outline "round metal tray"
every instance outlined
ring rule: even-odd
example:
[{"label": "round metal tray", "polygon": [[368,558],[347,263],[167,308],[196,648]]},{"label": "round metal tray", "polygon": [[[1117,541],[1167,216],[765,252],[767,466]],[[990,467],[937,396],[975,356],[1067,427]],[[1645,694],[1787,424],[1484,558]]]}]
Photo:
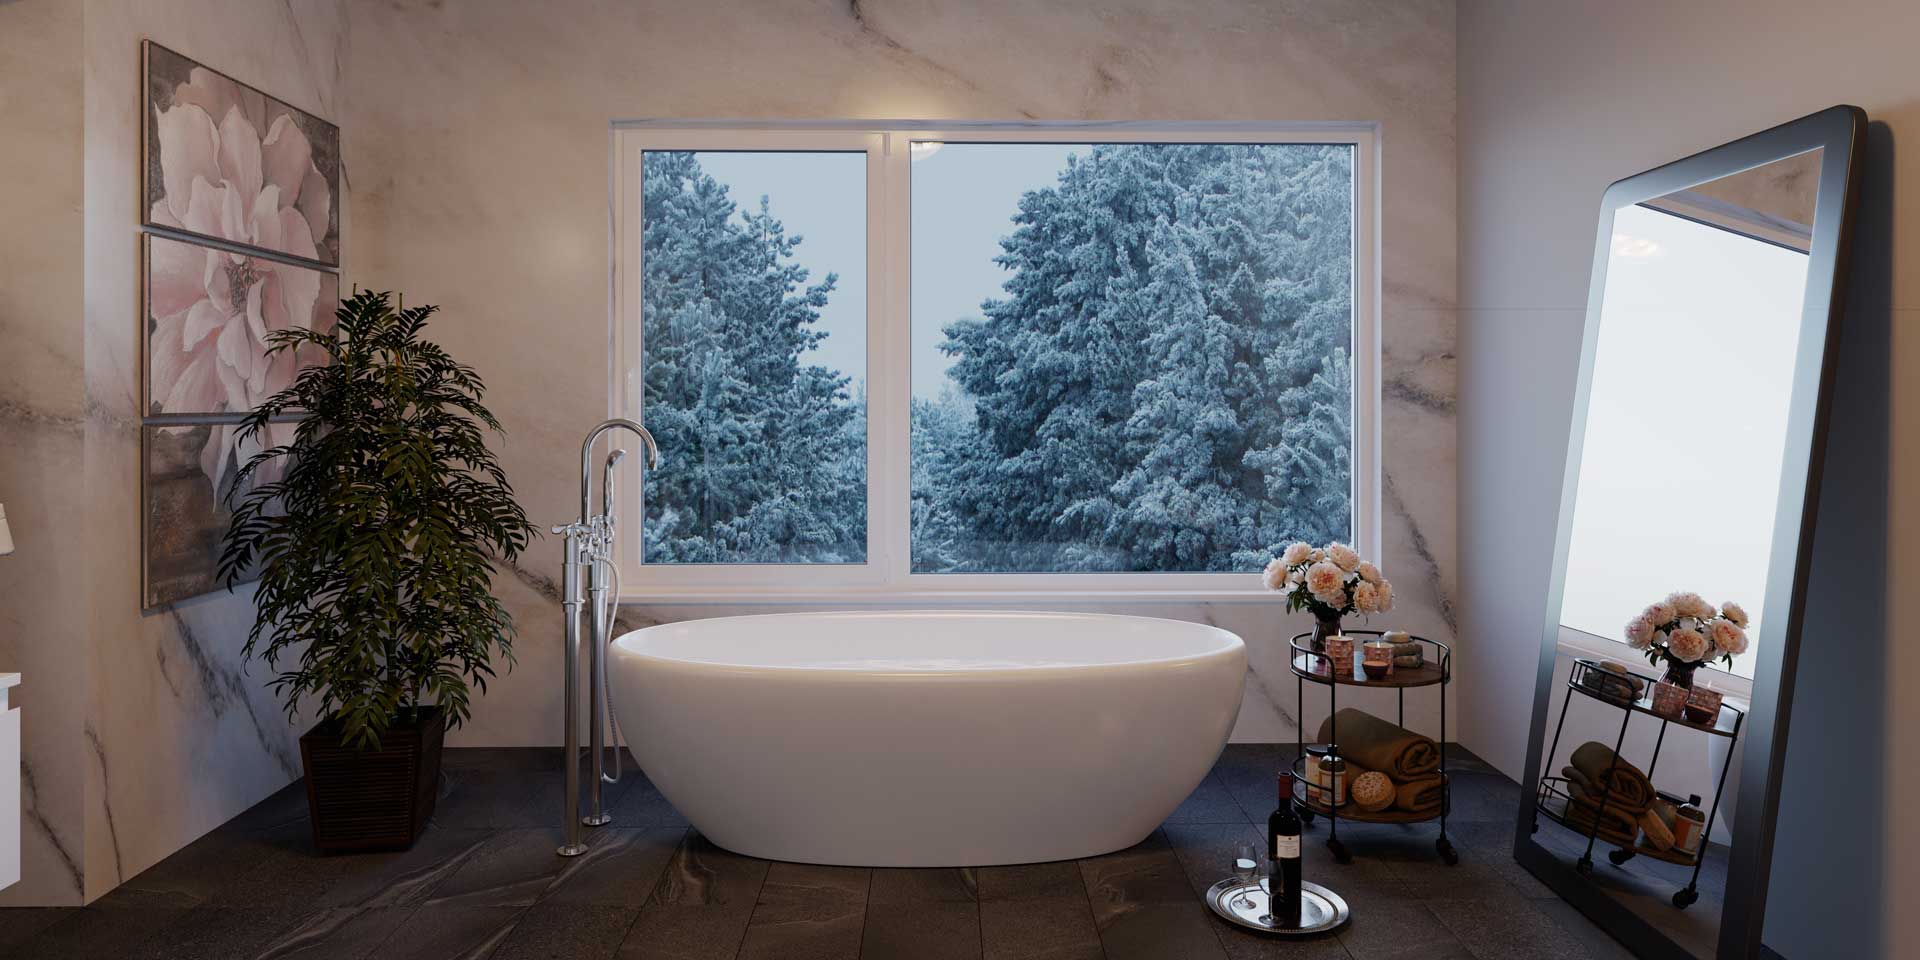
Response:
[{"label": "round metal tray", "polygon": [[[1350,920],[1351,912],[1345,900],[1329,888],[1310,882],[1302,881],[1302,922],[1300,927],[1283,928],[1261,920],[1269,915],[1269,897],[1263,881],[1242,881],[1234,877],[1216,883],[1206,894],[1207,905],[1222,918],[1244,928],[1265,933],[1292,936],[1308,936],[1331,932]],[[1247,907],[1236,906],[1234,902],[1241,891],[1245,891]]]}]

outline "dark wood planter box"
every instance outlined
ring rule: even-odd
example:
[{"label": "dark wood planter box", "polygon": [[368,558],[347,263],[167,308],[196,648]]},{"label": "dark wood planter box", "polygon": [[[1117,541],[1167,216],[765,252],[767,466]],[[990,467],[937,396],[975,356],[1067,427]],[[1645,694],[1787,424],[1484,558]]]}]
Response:
[{"label": "dark wood planter box", "polygon": [[323,721],[299,739],[315,847],[323,854],[410,849],[434,810],[446,726],[439,707],[423,710],[418,723],[405,727],[396,726],[383,735],[379,749],[359,749],[342,743],[337,724]]}]

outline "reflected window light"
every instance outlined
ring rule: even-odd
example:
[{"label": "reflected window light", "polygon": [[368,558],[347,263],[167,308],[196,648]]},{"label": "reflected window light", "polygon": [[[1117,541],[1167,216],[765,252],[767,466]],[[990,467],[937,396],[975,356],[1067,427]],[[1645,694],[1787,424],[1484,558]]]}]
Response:
[{"label": "reflected window light", "polygon": [[1615,233],[1612,237],[1612,253],[1616,256],[1639,259],[1645,259],[1657,256],[1661,251],[1661,245],[1653,240],[1622,233]]},{"label": "reflected window light", "polygon": [[910,145],[910,161],[917,162],[923,160],[935,154],[945,145],[941,141],[912,141]]}]

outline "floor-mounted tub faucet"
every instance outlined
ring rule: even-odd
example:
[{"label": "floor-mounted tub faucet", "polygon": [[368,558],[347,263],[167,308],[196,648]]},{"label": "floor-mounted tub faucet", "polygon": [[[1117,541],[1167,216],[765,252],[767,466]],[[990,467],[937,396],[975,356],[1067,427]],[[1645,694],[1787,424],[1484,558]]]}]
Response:
[{"label": "floor-mounted tub faucet", "polygon": [[[581,509],[578,521],[553,528],[553,533],[565,535],[562,598],[565,615],[565,671],[563,693],[565,771],[564,825],[565,841],[556,851],[562,856],[576,856],[587,851],[581,836],[581,826],[599,826],[611,821],[603,809],[602,788],[605,781],[605,711],[609,709],[605,663],[613,616],[612,606],[618,603],[618,572],[613,553],[617,522],[613,506],[612,483],[614,469],[627,451],[616,448],[604,461],[601,512],[592,513],[591,487],[593,448],[600,434],[612,429],[626,429],[639,437],[645,449],[644,469],[658,467],[658,448],[650,432],[635,420],[616,418],[602,422],[586,435],[581,452]],[[582,605],[591,600],[589,679],[591,775],[588,812],[583,816],[580,809],[578,674]],[[615,735],[616,771],[619,763],[617,731]],[[581,572],[587,571],[584,597]]]}]

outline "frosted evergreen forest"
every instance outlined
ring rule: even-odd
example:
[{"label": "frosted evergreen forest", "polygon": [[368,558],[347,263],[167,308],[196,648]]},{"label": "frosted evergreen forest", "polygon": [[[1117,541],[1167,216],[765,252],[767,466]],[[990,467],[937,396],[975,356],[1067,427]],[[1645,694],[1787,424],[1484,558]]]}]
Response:
[{"label": "frosted evergreen forest", "polygon": [[[1075,149],[1045,185],[1002,199],[1012,213],[997,241],[1000,290],[977,304],[958,303],[938,327],[944,379],[935,390],[916,382],[911,406],[913,572],[1256,571],[1287,542],[1345,540],[1351,536],[1352,147],[1341,145],[1107,144]],[[836,272],[819,275],[795,262],[800,243],[774,215],[778,195],[746,208],[689,153],[647,152],[643,178],[644,415],[668,457],[647,480],[646,562],[860,562],[865,561],[865,383],[822,363],[821,313],[839,292]]]}]

